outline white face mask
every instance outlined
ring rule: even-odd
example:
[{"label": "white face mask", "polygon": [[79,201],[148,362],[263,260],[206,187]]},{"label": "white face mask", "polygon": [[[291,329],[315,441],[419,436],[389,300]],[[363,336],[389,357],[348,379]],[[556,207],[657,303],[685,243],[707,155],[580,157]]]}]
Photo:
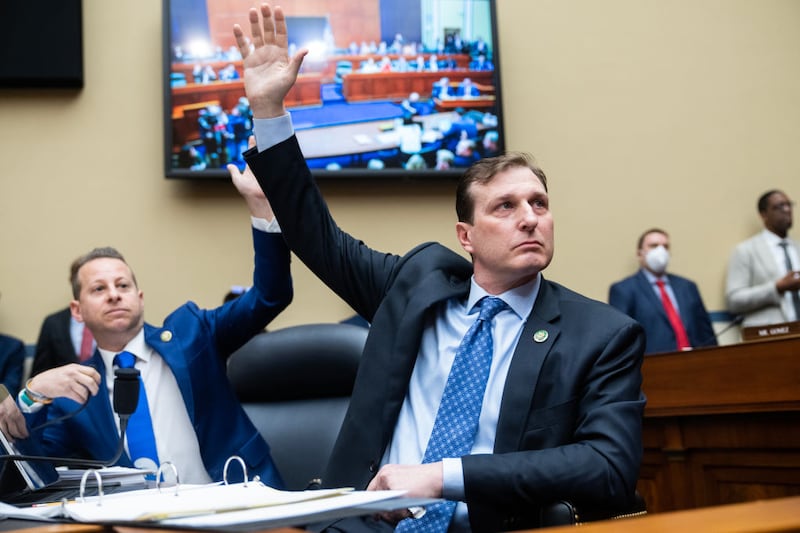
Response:
[{"label": "white face mask", "polygon": [[665,272],[670,259],[669,251],[663,246],[659,246],[648,251],[645,257],[645,263],[649,269],[659,275]]}]

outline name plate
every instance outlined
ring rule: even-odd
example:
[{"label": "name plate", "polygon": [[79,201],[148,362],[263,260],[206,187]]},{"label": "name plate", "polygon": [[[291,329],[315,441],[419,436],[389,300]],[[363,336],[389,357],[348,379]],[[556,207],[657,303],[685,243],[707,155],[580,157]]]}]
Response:
[{"label": "name plate", "polygon": [[742,337],[743,341],[751,341],[785,337],[792,336],[800,336],[800,321],[795,321],[762,326],[754,326],[742,328]]}]

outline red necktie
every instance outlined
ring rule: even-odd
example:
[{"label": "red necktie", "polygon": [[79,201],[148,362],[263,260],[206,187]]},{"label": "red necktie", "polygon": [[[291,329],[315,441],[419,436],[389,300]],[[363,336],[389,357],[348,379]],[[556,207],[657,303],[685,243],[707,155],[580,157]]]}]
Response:
[{"label": "red necktie", "polygon": [[677,350],[683,350],[691,347],[684,326],[680,317],[673,305],[665,289],[665,285],[663,280],[657,280],[656,283],[658,285],[663,305],[669,321],[674,331],[677,343]]},{"label": "red necktie", "polygon": [[93,336],[91,332],[88,328],[84,326],[79,358],[81,362],[85,361],[93,355]]}]

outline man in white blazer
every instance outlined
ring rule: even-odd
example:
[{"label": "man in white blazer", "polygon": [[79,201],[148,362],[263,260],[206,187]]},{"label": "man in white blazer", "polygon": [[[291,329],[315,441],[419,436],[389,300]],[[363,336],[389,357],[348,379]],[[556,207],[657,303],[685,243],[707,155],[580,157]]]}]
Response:
[{"label": "man in white blazer", "polygon": [[737,245],[730,257],[728,268],[726,288],[727,307],[731,313],[744,315],[743,326],[753,326],[774,324],[800,319],[800,242],[788,238],[788,231],[791,227],[793,203],[783,191],[771,189],[760,197],[757,205],[765,229],[749,239]]}]

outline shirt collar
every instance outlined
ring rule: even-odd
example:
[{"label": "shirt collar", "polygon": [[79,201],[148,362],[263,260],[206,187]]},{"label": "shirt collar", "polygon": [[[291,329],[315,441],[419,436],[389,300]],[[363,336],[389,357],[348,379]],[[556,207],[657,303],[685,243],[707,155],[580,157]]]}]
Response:
[{"label": "shirt collar", "polygon": [[660,276],[657,276],[648,270],[644,268],[640,269],[650,284],[653,285],[659,280],[662,280],[666,284],[668,284],[668,278],[666,272]]},{"label": "shirt collar", "polygon": [[[133,354],[139,359],[148,362],[151,356],[150,350],[145,343],[144,328],[141,328],[135,337],[129,341],[122,351],[127,351]],[[109,369],[113,367],[113,359],[119,352],[106,350],[98,347],[98,349],[105,365]]]},{"label": "shirt collar", "polygon": [[540,289],[542,276],[540,272],[534,279],[518,287],[509,290],[498,295],[491,295],[476,283],[473,275],[471,279],[470,291],[466,307],[468,314],[472,313],[475,305],[480,299],[486,296],[494,296],[502,299],[517,315],[521,319],[527,318],[532,310]]}]

